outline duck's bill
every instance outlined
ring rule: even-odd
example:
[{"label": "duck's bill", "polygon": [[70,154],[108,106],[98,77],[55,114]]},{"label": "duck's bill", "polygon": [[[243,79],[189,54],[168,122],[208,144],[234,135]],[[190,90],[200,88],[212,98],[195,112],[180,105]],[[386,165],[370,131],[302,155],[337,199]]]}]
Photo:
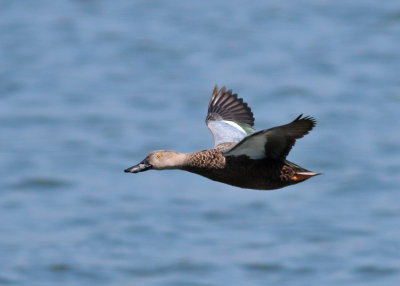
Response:
[{"label": "duck's bill", "polygon": [[152,165],[147,162],[144,160],[138,164],[129,168],[125,169],[124,172],[135,173],[142,172],[148,170],[152,168]]}]

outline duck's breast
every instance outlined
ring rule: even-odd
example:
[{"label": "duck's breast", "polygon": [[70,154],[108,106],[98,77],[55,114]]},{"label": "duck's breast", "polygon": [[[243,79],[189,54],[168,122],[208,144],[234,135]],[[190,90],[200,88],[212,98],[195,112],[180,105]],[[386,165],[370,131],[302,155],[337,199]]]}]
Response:
[{"label": "duck's breast", "polygon": [[225,157],[222,152],[214,149],[193,153],[190,166],[186,170],[203,176],[213,180],[221,182],[238,187],[263,190],[280,188],[290,184],[282,175],[285,170],[283,162],[278,161],[271,159],[262,159],[254,160],[244,155],[240,156],[229,156]]}]

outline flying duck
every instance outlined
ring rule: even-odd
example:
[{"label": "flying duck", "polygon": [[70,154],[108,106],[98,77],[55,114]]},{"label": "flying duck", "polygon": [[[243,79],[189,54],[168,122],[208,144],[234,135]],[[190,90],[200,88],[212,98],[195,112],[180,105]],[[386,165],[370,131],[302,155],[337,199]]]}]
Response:
[{"label": "flying duck", "polygon": [[220,90],[216,84],[208,107],[208,113],[206,119],[206,123],[214,138],[214,148],[191,153],[180,153],[175,151],[163,150],[154,151],[147,155],[145,159],[135,166],[125,169],[125,172],[136,173],[152,169],[158,170],[169,169],[179,169],[198,174],[212,180],[242,188],[264,190],[272,190],[299,183],[319,174],[303,168],[285,159],[297,140],[310,132],[316,124],[314,117],[300,115],[289,124],[258,131],[254,129],[254,118],[250,108],[243,100],[223,86]]}]

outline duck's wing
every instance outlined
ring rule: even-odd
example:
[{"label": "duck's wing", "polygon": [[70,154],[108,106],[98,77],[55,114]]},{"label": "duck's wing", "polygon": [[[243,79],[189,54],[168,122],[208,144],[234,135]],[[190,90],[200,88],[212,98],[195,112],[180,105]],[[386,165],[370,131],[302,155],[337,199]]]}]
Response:
[{"label": "duck's wing", "polygon": [[246,136],[255,132],[253,128],[254,124],[254,119],[253,114],[247,104],[240,98],[238,98],[237,94],[232,94],[232,90],[226,90],[225,86],[219,90],[216,84],[208,107],[208,113],[206,119],[206,123],[213,135],[214,139],[214,147],[218,146],[219,144],[231,142],[239,142]]},{"label": "duck's wing", "polygon": [[292,122],[288,124],[257,132],[246,137],[231,149],[224,153],[225,156],[235,156],[246,155],[253,159],[260,159],[268,157],[271,158],[284,160],[294,145],[297,139],[301,138],[312,130],[316,124],[316,120],[311,116],[303,117],[302,114]]}]

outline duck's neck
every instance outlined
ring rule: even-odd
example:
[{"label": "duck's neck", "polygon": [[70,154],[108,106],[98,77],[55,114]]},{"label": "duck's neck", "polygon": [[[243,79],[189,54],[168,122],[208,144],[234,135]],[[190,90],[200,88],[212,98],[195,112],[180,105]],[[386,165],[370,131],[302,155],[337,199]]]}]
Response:
[{"label": "duck's neck", "polygon": [[190,154],[185,153],[181,153],[174,151],[167,151],[173,153],[173,155],[168,161],[168,163],[161,168],[159,169],[184,169],[189,163]]},{"label": "duck's neck", "polygon": [[178,152],[174,159],[174,164],[176,169],[181,169],[188,164],[189,160],[190,154],[186,153],[180,153]]}]

